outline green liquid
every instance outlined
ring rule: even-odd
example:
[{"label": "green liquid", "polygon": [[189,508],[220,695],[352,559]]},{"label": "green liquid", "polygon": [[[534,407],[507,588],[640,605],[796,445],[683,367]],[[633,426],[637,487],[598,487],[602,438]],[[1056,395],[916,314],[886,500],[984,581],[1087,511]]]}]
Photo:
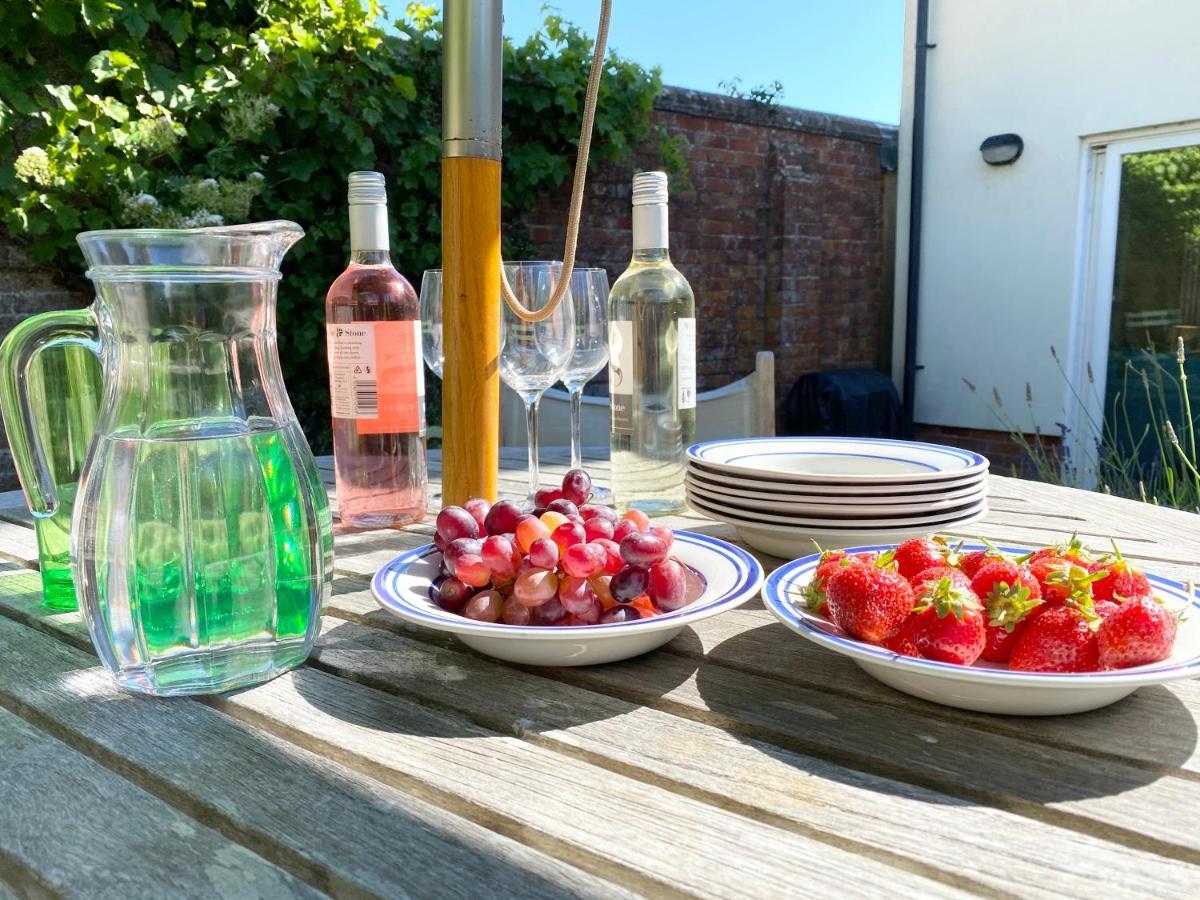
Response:
[{"label": "green liquid", "polygon": [[260,679],[262,671],[286,668],[306,657],[331,570],[332,534],[325,494],[313,465],[310,473],[296,462],[312,458],[296,452],[298,436],[283,428],[228,436],[179,440],[99,438],[94,471],[104,472],[101,483],[88,488],[84,509],[96,517],[94,548],[81,548],[83,579],[95,580],[98,608],[90,625],[105,632],[117,670],[135,670],[137,679],[153,678],[152,688],[164,692],[204,687],[219,690]]}]

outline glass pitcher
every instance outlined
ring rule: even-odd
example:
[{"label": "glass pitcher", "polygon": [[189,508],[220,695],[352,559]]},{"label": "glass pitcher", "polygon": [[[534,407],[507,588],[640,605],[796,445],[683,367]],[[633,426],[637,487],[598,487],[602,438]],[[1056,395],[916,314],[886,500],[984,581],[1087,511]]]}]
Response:
[{"label": "glass pitcher", "polygon": [[103,393],[94,436],[81,474],[71,529],[72,566],[80,607],[99,655],[123,688],[154,694],[211,693],[263,681],[302,662],[309,654],[332,579],[332,523],[319,473],[284,388],[276,345],[275,299],[281,259],[304,232],[294,223],[279,221],[240,226],[183,230],[158,229],[87,232],[78,236],[98,296],[90,309],[43,313],[14,328],[0,353],[0,391],[14,462],[35,516],[53,516],[59,500],[45,460],[56,435],[40,433],[26,375],[40,349],[76,343],[97,352],[103,369]]}]

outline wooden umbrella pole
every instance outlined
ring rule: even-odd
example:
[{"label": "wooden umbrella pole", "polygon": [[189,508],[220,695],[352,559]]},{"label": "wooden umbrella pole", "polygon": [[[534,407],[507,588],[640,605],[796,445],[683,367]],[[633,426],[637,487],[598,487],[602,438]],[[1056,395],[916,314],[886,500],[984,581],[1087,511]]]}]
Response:
[{"label": "wooden umbrella pole", "polygon": [[499,445],[499,379],[498,370],[501,276],[500,240],[502,0],[446,0],[444,7],[442,217],[444,367],[443,386],[443,504],[460,504],[474,496],[496,500]]}]

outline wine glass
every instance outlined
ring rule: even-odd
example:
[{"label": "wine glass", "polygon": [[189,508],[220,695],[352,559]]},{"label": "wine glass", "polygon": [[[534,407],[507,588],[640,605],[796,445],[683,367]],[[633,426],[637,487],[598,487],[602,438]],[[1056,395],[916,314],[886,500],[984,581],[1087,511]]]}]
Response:
[{"label": "wine glass", "polygon": [[423,274],[420,291],[420,310],[422,341],[422,352],[425,363],[436,376],[442,378],[444,354],[443,350],[442,285],[442,269],[428,269]]},{"label": "wine glass", "polygon": [[[574,311],[574,352],[561,380],[571,397],[571,468],[582,468],[581,411],[584,386],[608,363],[608,307],[609,284],[606,271],[601,268],[575,268],[571,277],[570,288]],[[594,485],[592,498],[601,502],[611,498],[611,490]]]},{"label": "wine glass", "polygon": [[[520,318],[502,301],[500,364],[501,379],[525,402],[529,460],[529,493],[531,498],[539,488],[538,432],[538,406],[543,393],[563,376],[574,351],[574,309],[569,289],[551,316],[541,322],[529,323]],[[545,308],[561,275],[561,261],[504,263],[504,270],[515,297],[528,309],[535,311]]]}]

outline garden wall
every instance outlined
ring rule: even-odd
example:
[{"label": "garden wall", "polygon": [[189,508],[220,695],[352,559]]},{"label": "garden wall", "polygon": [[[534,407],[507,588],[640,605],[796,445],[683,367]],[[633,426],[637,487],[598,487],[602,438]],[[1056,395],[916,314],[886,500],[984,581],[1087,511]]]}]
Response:
[{"label": "garden wall", "polygon": [[[780,402],[799,375],[812,370],[872,366],[887,371],[889,364],[894,206],[892,176],[880,160],[895,157],[882,146],[894,142],[896,129],[870,122],[669,87],[657,102],[652,121],[687,139],[690,189],[673,191],[670,218],[672,259],[690,281],[697,297],[699,388],[713,389],[752,372],[757,350],[776,353],[777,392]],[[657,138],[638,150],[633,163],[609,166],[590,178],[578,250],[581,263],[605,267],[613,279],[627,266],[630,254],[630,181],[633,170],[658,167]],[[537,258],[560,258],[569,184],[556,196],[542,198],[526,220]]]}]

